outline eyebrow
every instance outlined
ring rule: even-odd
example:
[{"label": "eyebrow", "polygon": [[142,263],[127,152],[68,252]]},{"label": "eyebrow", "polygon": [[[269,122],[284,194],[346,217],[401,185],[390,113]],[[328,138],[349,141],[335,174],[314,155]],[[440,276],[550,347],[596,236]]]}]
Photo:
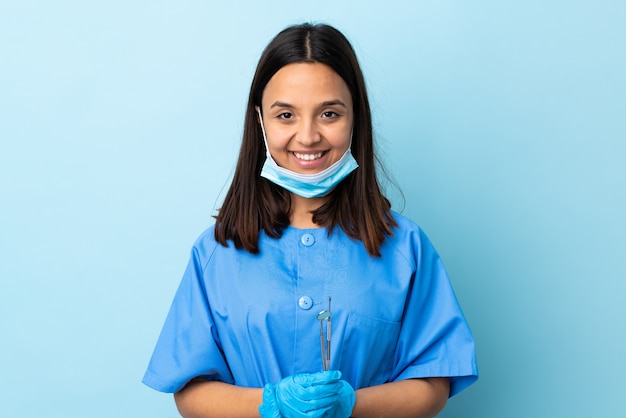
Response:
[{"label": "eyebrow", "polygon": [[[335,100],[334,100],[322,102],[320,107],[332,106],[337,105],[347,108],[347,107],[343,101],[337,99]],[[288,103],[277,101],[270,106],[270,108],[278,107],[285,108],[294,108],[294,106]]]},{"label": "eyebrow", "polygon": [[347,107],[344,102],[341,102],[343,101],[336,99],[338,100],[327,101],[322,103],[322,107],[328,106],[332,106],[337,105],[347,108]]}]

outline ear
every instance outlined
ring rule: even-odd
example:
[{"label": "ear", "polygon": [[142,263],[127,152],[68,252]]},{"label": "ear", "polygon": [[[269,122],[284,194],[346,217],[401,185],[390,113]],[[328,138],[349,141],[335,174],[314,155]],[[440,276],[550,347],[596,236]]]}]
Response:
[{"label": "ear", "polygon": [[256,112],[257,118],[257,123],[261,124],[261,110],[259,106],[255,105],[254,107]]}]

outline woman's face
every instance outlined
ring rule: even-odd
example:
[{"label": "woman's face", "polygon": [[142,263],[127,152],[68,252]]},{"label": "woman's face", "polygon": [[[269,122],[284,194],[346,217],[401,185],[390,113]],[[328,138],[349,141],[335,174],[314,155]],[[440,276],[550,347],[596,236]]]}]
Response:
[{"label": "woman's face", "polygon": [[318,63],[297,63],[284,66],[274,74],[266,86],[262,98],[262,112],[269,152],[279,166],[299,173],[308,174],[316,173],[330,166],[341,158],[350,145],[353,122],[353,106],[351,94],[346,84],[341,77],[328,66]]}]

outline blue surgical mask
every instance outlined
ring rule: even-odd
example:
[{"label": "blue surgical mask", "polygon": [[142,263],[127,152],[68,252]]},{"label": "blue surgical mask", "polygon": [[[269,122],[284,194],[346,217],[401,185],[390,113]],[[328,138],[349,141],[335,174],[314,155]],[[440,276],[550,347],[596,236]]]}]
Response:
[{"label": "blue surgical mask", "polygon": [[297,173],[279,166],[271,156],[267,143],[267,139],[260,110],[257,109],[259,116],[264,141],[266,149],[266,160],[261,172],[261,176],[297,195],[307,198],[323,197],[329,193],[348,175],[358,167],[358,164],[351,153],[351,144],[341,158],[329,167],[317,173],[311,174],[305,174]]}]

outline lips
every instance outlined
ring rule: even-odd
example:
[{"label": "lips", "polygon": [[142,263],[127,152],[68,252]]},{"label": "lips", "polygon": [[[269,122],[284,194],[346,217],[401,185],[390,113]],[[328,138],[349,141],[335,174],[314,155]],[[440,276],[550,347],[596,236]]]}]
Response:
[{"label": "lips", "polygon": [[305,153],[293,152],[293,155],[297,158],[306,161],[312,161],[321,158],[324,154],[324,152],[310,153]]}]

